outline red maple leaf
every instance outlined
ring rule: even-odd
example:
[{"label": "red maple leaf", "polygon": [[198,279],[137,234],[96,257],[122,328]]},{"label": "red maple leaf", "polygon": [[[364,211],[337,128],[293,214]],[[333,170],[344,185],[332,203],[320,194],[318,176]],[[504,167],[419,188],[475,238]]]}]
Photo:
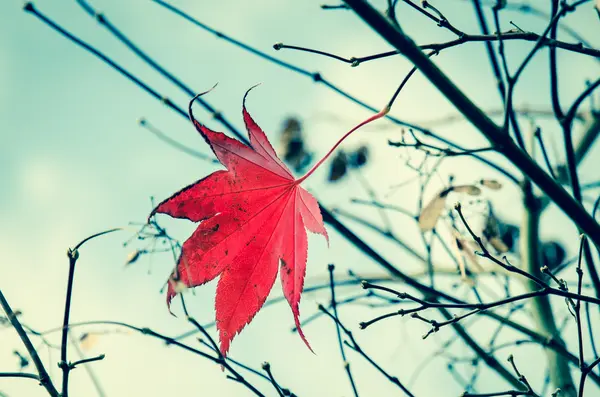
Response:
[{"label": "red maple leaf", "polygon": [[215,132],[201,124],[194,118],[191,108],[196,96],[189,104],[189,115],[197,130],[205,139],[218,159],[227,169],[215,172],[178,192],[155,208],[151,214],[162,213],[200,223],[190,238],[183,244],[182,253],[168,284],[167,300],[169,304],[173,297],[184,289],[201,285],[219,276],[215,306],[221,353],[225,355],[234,336],[248,324],[263,305],[273,285],[279,269],[284,294],[291,308],[300,338],[310,347],[301,329],[299,319],[299,304],[305,276],[308,244],[306,230],[320,234],[328,239],[317,200],[308,192],[299,186],[351,132],[363,125],[384,115],[383,111],[360,124],[348,133],[303,178],[295,179],[289,169],[277,156],[265,134],[245,109],[246,92],[244,97],[243,116],[250,142],[248,146],[219,132]]}]

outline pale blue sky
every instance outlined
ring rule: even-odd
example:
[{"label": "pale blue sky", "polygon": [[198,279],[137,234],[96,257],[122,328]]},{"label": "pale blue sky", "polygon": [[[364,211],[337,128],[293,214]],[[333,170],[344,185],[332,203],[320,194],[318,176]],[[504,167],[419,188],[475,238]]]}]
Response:
[{"label": "pale blue sky", "polygon": [[[92,233],[147,218],[151,195],[159,200],[217,168],[170,148],[135,123],[143,116],[175,139],[208,154],[209,150],[188,122],[146,94],[103,63],[21,10],[20,0],[0,1],[0,181],[0,287],[13,307],[24,311],[23,321],[39,331],[61,325],[67,265],[66,249]],[[311,147],[319,157],[346,131],[370,113],[307,78],[267,62],[194,27],[150,1],[93,0],[93,5],[160,63],[199,92],[219,83],[206,99],[241,128],[241,101],[246,88],[261,83],[248,100],[249,110],[275,143],[283,120],[291,114],[303,118]],[[275,42],[313,47],[349,57],[389,50],[388,46],[350,12],[322,12],[317,1],[204,1],[178,0],[173,3],[213,27],[277,57],[316,72],[374,106],[382,107],[411,66],[400,56],[354,67],[314,55],[271,50]],[[190,328],[184,320],[170,316],[159,291],[173,265],[167,254],[144,260],[124,270],[123,263],[131,249],[121,245],[132,233],[125,232],[89,242],[82,250],[76,276],[72,321],[121,320],[173,335]],[[246,396],[248,392],[226,378],[217,366],[143,336],[122,333],[102,337],[88,355],[106,353],[106,360],[92,365],[109,396],[167,395],[197,391],[198,395]],[[297,336],[289,332],[293,318],[286,304],[265,308],[232,344],[231,355],[257,368],[268,359],[279,381],[300,396],[350,396],[330,322],[322,319],[307,327],[306,333],[318,355],[311,355]],[[355,325],[373,315],[363,307],[353,307],[340,315],[356,332],[362,345],[391,372],[407,382],[418,363],[451,334],[450,328],[425,341],[420,340],[427,327],[406,319],[396,319],[360,333]],[[41,0],[34,3],[40,11],[100,50],[183,107],[189,98],[140,61],[72,1]],[[500,106],[482,44],[470,44],[443,52],[435,61],[481,106],[489,110]],[[398,130],[379,131],[373,126],[357,133],[345,143],[349,148],[368,141],[377,163],[366,168],[364,174],[382,196],[390,186],[411,176],[394,149],[385,145],[388,137],[399,137]],[[331,248],[320,238],[311,236],[307,284],[325,280],[327,263],[334,262],[342,275],[348,267],[361,274],[385,274],[330,229]],[[414,122],[452,114],[453,108],[418,72],[400,95],[393,114]],[[325,168],[305,184],[328,206],[341,206],[378,221],[377,212],[348,204],[349,197],[367,197],[358,182],[350,178],[336,185],[325,185]],[[585,79],[598,78],[598,64],[589,57],[559,53],[565,105],[582,90]],[[518,87],[519,103],[549,108],[545,51],[533,61]],[[413,386],[416,395],[457,395],[462,391],[445,371],[445,360],[435,360]],[[402,26],[422,44],[454,38],[403,4],[397,8]],[[389,395],[396,390],[355,355],[351,357],[364,395]],[[348,222],[388,259],[408,272],[420,268],[395,246]],[[575,229],[552,208],[544,220],[544,235],[558,237],[572,250],[578,242]],[[461,183],[498,175],[464,158],[447,163],[441,174],[456,173]],[[188,297],[192,313],[203,323],[213,320],[214,282]],[[470,4],[455,0],[443,8],[446,16],[466,32],[479,31]],[[12,330],[0,331],[0,371],[15,370],[16,362],[12,349],[23,350]],[[588,39],[597,38],[599,22],[590,6],[566,20]],[[466,122],[435,129],[473,148],[486,143]],[[45,391],[30,380],[0,380],[0,390],[10,396],[43,396]],[[517,188],[509,185],[491,197],[503,215],[516,221]],[[421,249],[415,225],[400,217],[392,217],[397,234]],[[95,395],[84,369],[78,369],[72,375],[72,396]],[[541,20],[509,12],[502,28],[510,30],[509,18],[524,29],[539,32],[545,24]],[[413,184],[387,200],[414,210],[417,189]],[[192,224],[161,217],[170,233],[183,241],[192,230]],[[330,297],[326,292],[303,297],[302,313],[307,316]],[[513,67],[532,44],[508,44]],[[478,384],[496,391],[506,385],[487,372]],[[534,362],[521,364],[538,386],[542,375]],[[197,116],[214,129],[222,129],[198,107]],[[598,172],[590,165],[582,171],[582,180],[591,181]],[[537,347],[521,347],[515,357],[539,354]],[[559,130],[549,131],[559,145]],[[281,295],[278,282],[270,296]],[[267,384],[257,382],[265,392],[272,393]],[[96,327],[88,329],[114,331],[114,327]],[[477,325],[483,334],[490,329]],[[441,186],[437,181],[430,194]],[[53,363],[51,373],[59,375]]]}]

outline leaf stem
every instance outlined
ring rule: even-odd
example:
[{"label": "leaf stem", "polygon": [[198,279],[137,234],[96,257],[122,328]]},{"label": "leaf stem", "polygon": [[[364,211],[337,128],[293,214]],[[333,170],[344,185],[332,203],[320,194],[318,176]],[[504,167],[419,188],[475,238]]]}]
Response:
[{"label": "leaf stem", "polygon": [[391,110],[389,105],[382,110],[376,114],[363,121],[349,131],[341,138],[337,142],[322,159],[317,162],[305,175],[295,181],[296,184],[300,184],[306,179],[327,159],[343,141],[355,131],[363,126],[383,117]]}]

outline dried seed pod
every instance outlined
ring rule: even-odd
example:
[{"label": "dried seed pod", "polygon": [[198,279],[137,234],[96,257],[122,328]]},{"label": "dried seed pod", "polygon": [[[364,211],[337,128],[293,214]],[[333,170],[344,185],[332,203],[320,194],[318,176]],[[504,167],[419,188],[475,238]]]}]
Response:
[{"label": "dried seed pod", "polygon": [[346,175],[348,166],[348,157],[344,151],[340,149],[337,152],[330,165],[330,169],[328,179],[328,181],[333,182],[337,181]]},{"label": "dried seed pod", "polygon": [[280,139],[281,151],[282,152],[284,161],[290,165],[296,172],[301,172],[310,162],[313,156],[306,149],[302,132],[302,124],[298,119],[291,117],[285,120],[284,123]]},{"label": "dried seed pod", "polygon": [[520,231],[518,227],[510,224],[505,224],[501,226],[500,237],[505,244],[506,244],[509,249],[509,251],[513,251],[518,246],[518,242],[520,234]]},{"label": "dried seed pod", "polygon": [[559,242],[551,241],[549,242],[544,242],[541,247],[542,255],[542,259],[543,265],[548,267],[551,270],[557,268],[563,262],[566,257],[566,252],[563,246],[558,243]]},{"label": "dried seed pod", "polygon": [[351,153],[350,152],[349,159],[349,165],[355,168],[359,168],[363,166],[367,163],[368,159],[368,148],[366,145],[362,145],[357,149]]}]

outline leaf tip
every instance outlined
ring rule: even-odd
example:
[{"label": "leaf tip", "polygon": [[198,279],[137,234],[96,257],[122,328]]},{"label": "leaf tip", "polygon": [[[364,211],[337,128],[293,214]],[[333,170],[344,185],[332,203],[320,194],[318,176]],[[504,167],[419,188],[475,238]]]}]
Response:
[{"label": "leaf tip", "polygon": [[246,107],[245,105],[247,97],[251,90],[252,90],[258,86],[262,84],[263,83],[257,83],[249,88],[244,95],[243,100],[243,110],[246,114]]},{"label": "leaf tip", "polygon": [[312,353],[316,355],[315,351],[313,349],[307,339],[301,327],[301,326],[299,318],[299,309],[297,305],[296,306],[292,308],[293,316],[294,317],[295,327],[300,337],[305,344]]}]

